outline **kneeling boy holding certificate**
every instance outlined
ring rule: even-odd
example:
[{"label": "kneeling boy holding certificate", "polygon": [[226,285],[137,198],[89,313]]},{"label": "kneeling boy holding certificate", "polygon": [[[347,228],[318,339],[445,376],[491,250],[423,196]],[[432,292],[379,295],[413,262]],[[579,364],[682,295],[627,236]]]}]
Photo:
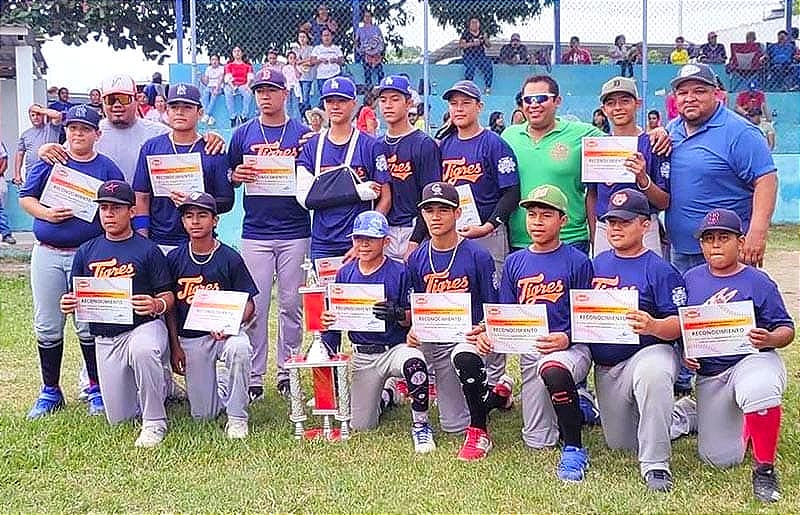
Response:
[{"label": "kneeling boy holding certificate", "polygon": [[[735,212],[716,208],[706,215],[697,233],[706,263],[687,271],[685,276],[689,306],[751,301],[755,317],[755,327],[743,335],[757,352],[744,354],[740,352],[685,360],[688,367],[697,371],[697,410],[699,454],[703,460],[717,467],[731,466],[742,462],[748,442],[752,443],[754,466],[752,477],[754,496],[762,502],[773,502],[780,499],[779,483],[774,466],[782,416],[781,401],[787,382],[786,370],[780,355],[774,350],[788,346],[795,336],[794,324],[786,309],[777,285],[766,273],[738,261],[745,240],[741,220]],[[692,355],[691,348],[686,348],[687,354]]]},{"label": "kneeling boy holding certificate", "polygon": [[[365,211],[356,216],[351,234],[356,258],[338,270],[332,289],[337,288],[337,284],[379,284],[384,288],[384,300],[373,305],[373,316],[386,324],[383,332],[349,331],[348,336],[353,345],[352,370],[352,427],[357,430],[373,429],[378,425],[383,387],[387,379],[403,376],[408,386],[413,422],[411,431],[415,452],[426,453],[435,450],[433,433],[428,420],[428,381],[427,366],[421,351],[406,344],[407,329],[410,324],[408,294],[410,287],[409,277],[405,265],[383,255],[390,242],[388,222],[384,215],[376,211]],[[325,311],[321,319],[327,329],[337,323],[337,315],[331,311]]]},{"label": "kneeling boy holding certificate", "polygon": [[613,449],[628,449],[638,453],[641,473],[649,490],[665,492],[671,489],[672,483],[669,465],[671,449],[669,434],[673,400],[673,385],[678,369],[678,360],[671,344],[680,336],[678,308],[686,303],[686,292],[683,280],[678,271],[654,252],[645,247],[644,241],[652,223],[648,198],[642,193],[631,188],[624,188],[611,194],[607,209],[601,219],[606,224],[608,242],[612,250],[600,253],[593,261],[594,273],[593,288],[599,290],[634,290],[638,292],[638,309],[628,311],[625,318],[633,333],[638,334],[638,344],[591,343],[590,347],[595,365],[595,384],[606,444]]},{"label": "kneeling boy holding certificate", "polygon": [[[214,238],[214,230],[218,222],[216,198],[207,193],[191,192],[177,209],[190,240],[167,254],[176,302],[175,311],[166,317],[170,332],[171,357],[173,369],[177,374],[185,374],[187,394],[192,417],[199,420],[212,419],[225,409],[227,414],[226,433],[230,439],[242,439],[248,435],[248,392],[252,351],[250,341],[244,329],[245,324],[252,318],[254,311],[253,299],[259,292],[241,256],[232,248]],[[243,291],[238,304],[225,298],[215,299],[213,293],[208,304],[213,305],[212,316],[194,317],[193,324],[187,324],[187,319],[191,318],[192,305],[204,290],[213,290],[216,295]],[[234,327],[222,328],[224,316],[235,311]],[[224,376],[220,378],[216,365],[218,360],[225,361]]]}]

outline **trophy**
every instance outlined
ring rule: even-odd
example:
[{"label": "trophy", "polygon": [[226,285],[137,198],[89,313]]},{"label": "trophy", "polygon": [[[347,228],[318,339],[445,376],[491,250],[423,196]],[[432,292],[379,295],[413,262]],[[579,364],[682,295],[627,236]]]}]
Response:
[{"label": "trophy", "polygon": [[[291,404],[290,419],[294,424],[294,438],[299,439],[315,439],[321,437],[329,441],[345,440],[349,438],[350,397],[347,369],[349,357],[341,354],[331,357],[321,338],[322,325],[321,316],[325,308],[326,287],[320,285],[310,259],[306,256],[301,267],[305,272],[306,277],[305,286],[298,289],[302,299],[304,330],[312,334],[312,343],[305,356],[296,355],[287,360],[285,367],[289,371]],[[300,382],[300,369],[310,369],[312,373],[314,396],[312,415],[323,417],[323,426],[319,428],[304,429],[304,423],[307,419]],[[339,422],[339,429],[332,427],[331,416]]]}]

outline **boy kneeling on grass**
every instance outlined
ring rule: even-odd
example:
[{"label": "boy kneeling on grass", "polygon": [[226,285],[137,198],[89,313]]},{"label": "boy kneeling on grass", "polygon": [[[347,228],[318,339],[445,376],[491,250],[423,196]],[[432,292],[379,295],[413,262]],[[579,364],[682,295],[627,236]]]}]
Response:
[{"label": "boy kneeling on grass", "polygon": [[[424,355],[419,349],[406,345],[407,330],[410,324],[410,305],[409,300],[410,280],[404,263],[386,257],[384,253],[390,242],[388,222],[384,215],[376,211],[365,211],[356,216],[351,234],[356,258],[339,269],[336,276],[336,283],[366,284],[380,284],[384,286],[386,299],[376,304],[373,310],[375,317],[386,322],[386,331],[381,333],[349,331],[348,336],[353,346],[351,398],[352,414],[351,425],[356,431],[377,428],[382,407],[382,395],[385,382],[390,378],[403,377],[407,383],[413,421],[411,433],[415,451],[419,453],[428,453],[436,449],[432,430],[428,420],[428,374]],[[327,328],[335,323],[336,315],[326,310],[322,316],[322,323]]]}]

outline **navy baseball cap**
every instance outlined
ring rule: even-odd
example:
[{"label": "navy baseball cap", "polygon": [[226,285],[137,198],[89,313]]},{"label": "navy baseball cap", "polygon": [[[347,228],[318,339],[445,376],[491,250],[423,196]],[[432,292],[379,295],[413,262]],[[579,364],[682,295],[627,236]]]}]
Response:
[{"label": "navy baseball cap", "polygon": [[391,75],[384,78],[377,87],[376,90],[377,95],[379,95],[385,91],[396,91],[408,97],[412,96],[411,89],[412,91],[408,78],[400,75]]},{"label": "navy baseball cap", "polygon": [[741,218],[733,211],[725,209],[714,209],[706,214],[697,230],[694,234],[694,237],[699,239],[704,232],[711,230],[722,230],[732,232],[738,235],[742,235],[743,233]]},{"label": "navy baseball cap", "polygon": [[198,106],[202,106],[200,92],[198,88],[190,84],[182,83],[178,83],[169,87],[168,97],[166,103],[168,104],[179,103],[183,103]]},{"label": "navy baseball cap", "polygon": [[96,130],[99,129],[100,115],[96,110],[85,105],[81,104],[72,107],[67,111],[64,121],[64,127],[68,126],[73,123],[80,123],[90,127]]},{"label": "navy baseball cap", "polygon": [[422,198],[416,207],[421,208],[426,205],[435,203],[444,205],[455,208],[460,207],[460,201],[458,193],[454,186],[445,182],[434,182],[425,186],[422,193]]},{"label": "navy baseball cap", "polygon": [[442,98],[447,101],[454,93],[460,93],[479,101],[481,100],[481,94],[480,90],[475,83],[469,80],[461,80],[456,83],[442,95]]},{"label": "navy baseball cap", "polygon": [[602,222],[612,218],[617,218],[625,220],[631,220],[638,216],[650,217],[650,205],[646,196],[641,192],[631,188],[626,188],[613,193],[608,202],[607,212],[599,218]]},{"label": "navy baseball cap", "polygon": [[677,88],[682,83],[691,80],[701,82],[716,87],[717,85],[717,75],[711,67],[705,64],[699,63],[691,63],[681,67],[676,77],[671,80],[670,84],[673,90]]},{"label": "navy baseball cap", "polygon": [[124,181],[120,180],[110,180],[104,182],[97,191],[97,197],[94,201],[98,203],[105,202],[127,205],[131,206],[135,204],[135,200],[134,193],[130,185]]},{"label": "navy baseball cap", "polygon": [[356,87],[352,80],[346,77],[334,77],[326,80],[323,84],[321,92],[321,97],[323,100],[327,98],[336,97],[352,100],[356,100]]},{"label": "navy baseball cap", "polygon": [[347,237],[383,238],[388,236],[389,232],[389,228],[387,219],[382,213],[375,211],[365,211],[358,215],[354,222],[352,231]]},{"label": "navy baseball cap", "polygon": [[286,80],[284,75],[280,71],[263,67],[256,75],[251,87],[254,92],[258,87],[271,86],[276,88],[286,90]]},{"label": "navy baseball cap", "polygon": [[179,212],[183,213],[187,208],[192,206],[207,210],[216,215],[217,211],[216,202],[213,196],[207,193],[194,191],[188,194],[183,202],[177,208]]}]

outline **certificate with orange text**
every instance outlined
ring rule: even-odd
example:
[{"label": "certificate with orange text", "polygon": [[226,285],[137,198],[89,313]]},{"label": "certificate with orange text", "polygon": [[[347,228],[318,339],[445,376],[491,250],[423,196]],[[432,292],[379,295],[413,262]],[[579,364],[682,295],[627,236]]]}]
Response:
[{"label": "certificate with orange text", "polygon": [[246,304],[249,297],[248,292],[243,292],[203,289],[198,289],[194,295],[184,325],[184,329],[211,332],[218,332],[228,335],[235,335],[239,333]]},{"label": "certificate with orange text", "polygon": [[583,183],[631,183],[635,181],[635,174],[624,167],[624,162],[638,151],[638,138],[633,136],[608,136],[606,137],[582,137],[582,171],[581,178]]},{"label": "certificate with orange text", "polygon": [[97,192],[103,181],[90,176],[79,171],[59,164],[55,164],[50,174],[40,197],[40,203],[51,208],[70,208],[76,218],[89,222],[93,221],[99,205],[95,201],[97,197]]},{"label": "certificate with orange text", "polygon": [[463,184],[455,187],[459,195],[459,200],[461,211],[461,216],[457,219],[456,224],[457,229],[460,229],[469,225],[476,226],[476,227],[482,225],[476,203],[471,188],[469,184]]},{"label": "certificate with orange text", "polygon": [[622,344],[639,345],[639,335],[635,334],[626,319],[627,312],[638,309],[638,290],[608,289],[575,289],[570,291],[570,297],[572,341],[584,343]]},{"label": "certificate with orange text", "polygon": [[536,341],[538,337],[546,336],[549,332],[546,306],[542,304],[484,304],[484,311],[487,335],[492,343],[494,352],[506,354],[538,354],[536,347]]},{"label": "certificate with orange text", "polygon": [[296,190],[295,159],[290,156],[268,156],[247,155],[243,157],[243,164],[251,168],[256,174],[256,180],[252,183],[245,183],[245,194],[249,196],[295,196]]},{"label": "certificate with orange text", "polygon": [[709,304],[679,308],[679,315],[682,335],[686,358],[693,358],[747,354],[759,352],[750,343],[748,334],[755,326],[754,310],[752,300],[727,303]]},{"label": "certificate with orange text", "polygon": [[168,154],[147,156],[147,163],[151,181],[153,195],[159,197],[169,197],[172,191],[187,194],[195,191],[204,193],[204,186],[201,157],[200,153],[194,152],[183,154]]},{"label": "certificate with orange text", "polygon": [[73,277],[73,290],[78,302],[74,318],[79,322],[131,325],[133,321],[133,311],[131,299],[132,295],[132,278],[113,278]]},{"label": "certificate with orange text", "polygon": [[328,286],[328,295],[329,309],[336,317],[335,323],[329,329],[336,330],[373,332],[386,332],[386,327],[385,321],[377,319],[373,313],[373,308],[376,303],[385,299],[384,284],[351,284],[333,283]]},{"label": "certificate with orange text", "polygon": [[461,343],[466,341],[466,333],[472,330],[471,295],[467,293],[436,293],[432,294],[414,293],[411,296],[412,326],[419,341],[424,342],[453,343]]},{"label": "certificate with orange text", "polygon": [[334,282],[338,271],[343,265],[344,257],[340,256],[341,257],[319,258],[315,259],[314,263],[320,287],[321,286],[326,286]]}]

